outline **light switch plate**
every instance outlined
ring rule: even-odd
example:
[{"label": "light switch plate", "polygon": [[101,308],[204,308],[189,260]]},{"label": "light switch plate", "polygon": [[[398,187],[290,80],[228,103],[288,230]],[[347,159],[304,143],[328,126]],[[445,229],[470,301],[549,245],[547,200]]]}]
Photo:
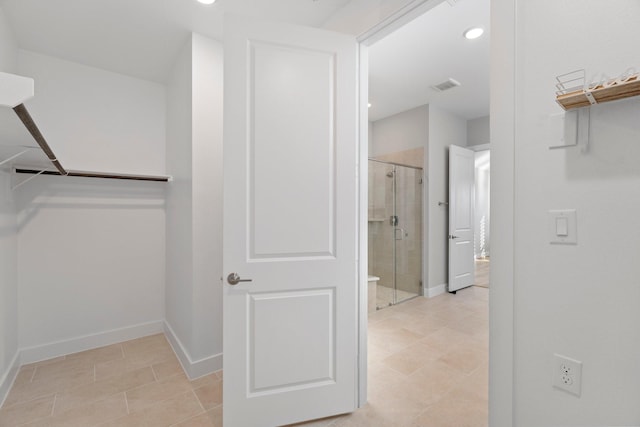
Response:
[{"label": "light switch plate", "polygon": [[565,210],[550,210],[548,213],[548,233],[551,244],[577,244],[577,214],[575,209],[567,209]]}]

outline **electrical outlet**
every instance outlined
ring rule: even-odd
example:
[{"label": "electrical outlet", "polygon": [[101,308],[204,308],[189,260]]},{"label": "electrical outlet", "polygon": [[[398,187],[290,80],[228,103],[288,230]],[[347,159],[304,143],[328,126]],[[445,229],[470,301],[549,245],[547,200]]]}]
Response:
[{"label": "electrical outlet", "polygon": [[553,379],[552,383],[554,387],[564,390],[579,397],[581,393],[582,362],[558,354],[554,354],[554,366]]}]

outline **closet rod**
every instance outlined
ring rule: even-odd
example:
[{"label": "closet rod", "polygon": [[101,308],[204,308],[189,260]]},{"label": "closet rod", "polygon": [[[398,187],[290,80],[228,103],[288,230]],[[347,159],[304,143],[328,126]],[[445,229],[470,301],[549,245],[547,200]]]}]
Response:
[{"label": "closet rod", "polygon": [[[132,174],[126,174],[104,173],[99,172],[77,171],[70,170],[65,172],[64,176],[75,177],[104,178],[144,181],[167,182],[171,179],[167,176],[134,175]],[[55,171],[45,171],[43,172],[39,170],[26,168],[16,168],[14,172],[25,174],[35,174],[52,175],[59,176],[63,174]]]},{"label": "closet rod", "polygon": [[61,164],[57,159],[55,155],[29,113],[24,104],[20,104],[13,109],[32,136],[59,172],[60,175],[68,175],[67,171],[63,168]]}]

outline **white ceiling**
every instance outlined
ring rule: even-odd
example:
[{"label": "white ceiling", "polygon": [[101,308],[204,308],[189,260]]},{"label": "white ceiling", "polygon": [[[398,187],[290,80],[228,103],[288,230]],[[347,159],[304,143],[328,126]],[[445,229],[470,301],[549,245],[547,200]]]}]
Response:
[{"label": "white ceiling", "polygon": [[[490,0],[458,0],[453,6],[444,2],[370,47],[369,54],[369,99],[372,106],[369,110],[369,120],[374,121],[425,104],[434,104],[468,120],[489,115],[489,50]],[[449,78],[456,80],[463,85],[444,92],[438,92],[430,87]],[[475,26],[482,26],[486,31],[480,39],[466,40],[462,35],[465,30]]]},{"label": "white ceiling", "polygon": [[[352,0],[218,0],[214,5],[204,6],[193,0],[0,0],[0,4],[12,27],[20,48],[119,73],[162,83],[166,81],[176,57],[192,31],[217,39],[222,39],[223,12],[312,26],[320,26]],[[432,103],[468,119],[487,115],[489,107],[489,0],[457,0],[454,7],[444,2],[399,30],[370,47],[370,120],[376,120],[421,105]],[[443,93],[436,92],[429,87],[450,77],[462,82],[462,86]],[[470,42],[462,37],[463,30],[476,25],[482,25],[486,31],[482,38]],[[383,0],[369,0],[373,7]]]},{"label": "white ceiling", "polygon": [[165,82],[180,49],[186,41],[190,32],[195,32],[217,39],[222,37],[222,13],[232,13],[258,17],[269,20],[298,23],[302,25],[319,26],[350,0],[218,0],[215,4],[208,6],[201,5],[194,0],[0,0],[0,4],[10,22],[20,48],[152,81]]}]

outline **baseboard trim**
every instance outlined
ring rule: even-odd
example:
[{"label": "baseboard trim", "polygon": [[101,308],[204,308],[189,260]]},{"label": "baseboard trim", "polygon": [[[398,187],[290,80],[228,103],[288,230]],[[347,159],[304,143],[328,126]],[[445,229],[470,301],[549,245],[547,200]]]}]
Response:
[{"label": "baseboard trim", "polygon": [[2,407],[17,376],[20,367],[19,360],[19,351],[17,351],[12,360],[11,363],[6,371],[3,375],[0,381],[0,407]]},{"label": "baseboard trim", "polygon": [[445,293],[447,288],[447,284],[442,284],[431,288],[427,288],[426,297],[428,298],[432,298]]},{"label": "baseboard trim", "polygon": [[222,357],[223,357],[222,353],[210,356],[194,361],[171,327],[168,322],[164,321],[164,331],[166,336],[185,372],[191,380],[204,376],[219,370],[223,368]]},{"label": "baseboard trim", "polygon": [[21,365],[37,362],[53,358],[122,342],[164,332],[162,321],[154,321],[128,327],[82,336],[68,340],[60,341],[22,349],[19,350],[19,360]]}]

